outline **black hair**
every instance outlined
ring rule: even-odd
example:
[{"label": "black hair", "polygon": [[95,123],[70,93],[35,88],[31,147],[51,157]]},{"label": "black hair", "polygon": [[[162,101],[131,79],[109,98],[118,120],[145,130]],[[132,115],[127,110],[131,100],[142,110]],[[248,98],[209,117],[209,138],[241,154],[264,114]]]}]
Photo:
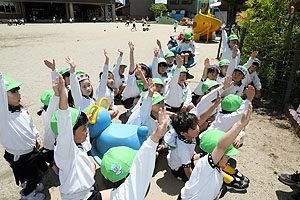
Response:
[{"label": "black hair", "polygon": [[259,63],[255,62],[252,63],[252,64],[257,66],[258,67],[259,67]]},{"label": "black hair", "polygon": [[177,134],[180,134],[182,132],[188,132],[188,130],[189,128],[194,129],[198,123],[198,119],[196,115],[191,113],[185,112],[181,112],[176,115],[171,117],[171,124],[172,126],[175,130]]},{"label": "black hair", "polygon": [[215,68],[208,68],[207,74],[208,73],[214,73],[212,72],[217,71],[219,75],[219,71]]},{"label": "black hair", "polygon": [[150,69],[147,65],[143,63],[139,63],[139,65],[142,67],[140,68],[146,72],[145,74],[145,78],[147,79],[150,78]]},{"label": "black hair", "polygon": [[[100,72],[99,75],[99,79],[100,81],[103,73],[104,72]],[[114,77],[113,73],[110,71],[108,71],[108,73],[113,75],[113,77]]]},{"label": "black hair", "polygon": [[[231,40],[227,40],[229,41],[226,43],[228,43],[228,47],[230,47],[229,44]],[[236,43],[237,47],[239,45],[239,41],[237,39],[237,45]]]},{"label": "black hair", "polygon": [[42,111],[47,111],[48,105],[44,105],[37,113],[38,116],[42,116],[40,115],[44,112]]},{"label": "black hair", "polygon": [[[24,107],[20,104],[17,106],[13,106],[8,104],[8,109],[10,112],[14,112],[19,111]],[[8,91],[11,91],[13,93],[14,93],[19,90],[20,90],[20,87],[15,87],[17,88],[12,88],[12,89]]]},{"label": "black hair", "polygon": [[70,72],[65,72],[62,76],[64,79],[70,76]]},{"label": "black hair", "polygon": [[238,70],[239,69],[234,69],[233,73],[234,72],[237,71],[242,72],[240,73],[244,76],[242,77],[245,78],[245,76],[242,71]]},{"label": "black hair", "polygon": [[168,67],[167,63],[163,62],[161,63],[159,63],[158,67],[162,67],[160,66],[163,65],[167,67]]},{"label": "black hair", "polygon": [[85,125],[88,123],[88,118],[86,114],[85,113],[80,111],[80,116],[78,116],[78,118],[73,128],[73,132],[75,132],[80,126]]}]

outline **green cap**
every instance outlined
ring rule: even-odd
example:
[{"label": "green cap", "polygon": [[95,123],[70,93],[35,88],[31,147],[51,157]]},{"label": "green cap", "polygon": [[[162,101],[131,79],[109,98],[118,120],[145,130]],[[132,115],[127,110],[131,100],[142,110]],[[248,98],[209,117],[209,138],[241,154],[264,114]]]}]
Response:
[{"label": "green cap", "polygon": [[13,79],[3,75],[3,77],[2,75],[3,79],[6,89],[6,91],[8,91],[12,89],[16,88],[22,85],[24,83],[22,82],[17,82],[13,80]]},{"label": "green cap", "polygon": [[225,96],[222,101],[221,106],[222,109],[229,112],[234,112],[239,108],[243,101],[243,99],[239,96],[232,94],[228,94],[230,95]]},{"label": "green cap", "polygon": [[[69,108],[70,114],[71,112],[72,122],[72,127],[74,127],[77,121],[79,116],[80,116],[81,112],[80,110],[72,108]],[[53,115],[51,119],[51,128],[54,134],[58,135],[57,119],[57,115],[58,111],[56,111]]]},{"label": "green cap", "polygon": [[153,83],[163,85],[163,83],[161,79],[159,78],[153,78],[152,81]]},{"label": "green cap", "polygon": [[[193,79],[194,77],[195,76],[191,75],[186,67],[182,66],[180,69],[180,72],[185,72],[186,74],[186,79]],[[177,67],[177,66],[173,66],[172,71],[173,74],[175,70]]]},{"label": "green cap", "polygon": [[240,66],[235,67],[235,70],[238,70],[242,72],[245,77],[247,73],[247,71],[248,71],[246,67],[244,66],[238,65]]},{"label": "green cap", "polygon": [[70,67],[64,67],[58,72],[62,75],[70,71]]},{"label": "green cap", "polygon": [[174,53],[171,51],[167,52],[165,55],[165,59],[169,57],[175,57]]},{"label": "green cap", "polygon": [[186,31],[184,34],[184,39],[187,40],[191,40],[192,38],[192,36],[190,32]]},{"label": "green cap", "polygon": [[118,146],[120,147],[115,147],[111,148],[105,153],[101,162],[101,167],[100,169],[103,176],[108,180],[114,183],[126,178],[130,171],[131,166],[135,157],[137,153],[137,151],[125,146]]},{"label": "green cap", "polygon": [[139,90],[143,90],[144,87],[143,82],[142,80],[137,80],[137,85],[139,89]]},{"label": "green cap", "polygon": [[[162,96],[157,92],[154,92],[152,99],[152,106],[157,104],[166,98]],[[148,96],[149,92],[148,90],[147,93],[146,91],[142,98],[142,101]]]},{"label": "green cap", "polygon": [[233,40],[238,40],[238,39],[237,35],[231,35],[228,37],[228,41]]},{"label": "green cap", "polygon": [[225,65],[229,65],[230,63],[231,62],[227,59],[222,59],[219,63],[219,67],[221,67]]},{"label": "green cap", "polygon": [[[126,66],[127,68],[127,65],[122,61],[121,60],[120,66]],[[112,66],[115,67],[117,63],[116,63]]]},{"label": "green cap", "polygon": [[77,71],[76,74],[77,79],[79,82],[86,79],[89,79],[90,77],[86,72],[82,71]]},{"label": "green cap", "polygon": [[[202,150],[208,153],[212,153],[222,136],[226,134],[224,131],[216,130],[217,129],[213,129],[205,132],[203,136],[201,137],[200,142],[200,146]],[[232,143],[227,150],[224,154],[224,155],[229,156],[233,156],[237,154],[238,152],[238,150],[232,146],[234,145]]]},{"label": "green cap", "polygon": [[50,90],[47,90],[43,92],[40,98],[41,102],[46,106],[48,106],[51,98],[53,96],[54,92],[51,88]]},{"label": "green cap", "polygon": [[205,95],[205,92],[215,86],[219,86],[220,84],[219,83],[215,81],[208,80],[204,82],[202,86],[202,91]]}]

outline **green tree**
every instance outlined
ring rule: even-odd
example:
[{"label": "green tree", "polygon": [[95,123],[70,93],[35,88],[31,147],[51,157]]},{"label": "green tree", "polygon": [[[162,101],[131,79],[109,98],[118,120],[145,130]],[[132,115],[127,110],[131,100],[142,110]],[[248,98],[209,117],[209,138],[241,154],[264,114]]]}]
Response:
[{"label": "green tree", "polygon": [[168,9],[167,8],[165,4],[161,3],[157,4],[152,4],[150,8],[150,12],[151,11],[154,13],[155,17],[160,16],[161,13],[166,13]]},{"label": "green tree", "polygon": [[247,0],[224,0],[224,2],[226,2],[228,6],[227,19],[227,24],[232,25],[235,21],[236,19],[237,9],[239,5],[243,5],[246,1]]}]

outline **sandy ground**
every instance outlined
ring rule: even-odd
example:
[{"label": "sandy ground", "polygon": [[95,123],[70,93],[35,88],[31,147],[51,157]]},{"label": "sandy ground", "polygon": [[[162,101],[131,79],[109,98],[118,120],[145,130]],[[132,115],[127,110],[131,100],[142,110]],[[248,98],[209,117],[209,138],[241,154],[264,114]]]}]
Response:
[{"label": "sandy ground", "polygon": [[[55,58],[58,68],[65,66],[64,58],[69,55],[76,60],[78,69],[88,72],[91,76],[92,84],[96,87],[99,73],[102,69],[104,63],[103,48],[107,49],[111,57],[110,66],[116,61],[118,55],[117,48],[122,48],[124,52],[124,62],[129,64],[129,51],[127,43],[130,39],[135,45],[135,61],[151,64],[155,42],[158,37],[164,45],[169,40],[169,36],[173,34],[173,27],[169,25],[151,25],[150,32],[142,32],[140,23],[137,32],[132,32],[124,24],[108,23],[100,24],[45,24],[33,25],[29,24],[20,27],[0,25],[0,71],[16,80],[25,82],[21,88],[22,102],[31,114],[35,124],[43,136],[43,126],[42,117],[35,115],[41,105],[39,98],[43,91],[51,88],[49,69],[43,65],[43,60]],[[277,178],[279,173],[292,173],[300,168],[300,140],[290,131],[290,127],[285,117],[275,113],[263,102],[257,102],[252,119],[246,130],[246,138],[243,146],[235,157],[238,169],[251,179],[247,193],[227,193],[224,199],[271,199],[289,199],[290,195],[300,190],[291,188],[279,182]],[[158,199],[169,200],[175,200],[184,184],[172,176],[168,169],[165,157],[159,157],[154,176],[151,182],[150,192],[146,198],[148,200]],[[20,188],[15,185],[13,174],[7,162],[0,155],[0,199],[18,199]],[[198,48],[195,50],[200,53],[195,57],[199,64],[190,71],[196,77],[190,82],[190,86],[193,90],[200,78],[203,68],[203,61],[205,57],[210,57],[212,63],[218,63],[215,59],[218,46],[217,42],[208,43],[197,43]],[[43,181],[46,187],[44,191],[48,199],[60,199],[58,188],[59,182],[57,176],[50,170]],[[101,180],[98,169],[97,181],[104,187]],[[4,149],[0,146],[0,154],[4,155]],[[125,111],[123,107],[119,106],[121,113]]]}]

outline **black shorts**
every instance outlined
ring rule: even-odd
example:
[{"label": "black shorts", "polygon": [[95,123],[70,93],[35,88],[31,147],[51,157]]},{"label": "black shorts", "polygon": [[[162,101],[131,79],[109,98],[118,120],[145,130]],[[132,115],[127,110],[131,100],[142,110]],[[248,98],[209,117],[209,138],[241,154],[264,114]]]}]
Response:
[{"label": "black shorts", "polygon": [[129,98],[125,100],[121,100],[122,105],[127,109],[130,109],[133,105],[134,99],[136,98],[131,97],[133,98]]},{"label": "black shorts", "polygon": [[93,185],[94,189],[92,192],[92,195],[86,200],[102,200],[102,196],[99,190],[97,183],[96,183]]},{"label": "black shorts", "polygon": [[174,112],[175,113],[180,112],[180,111],[183,106],[183,102],[180,107],[173,107],[167,104],[165,104],[166,108],[167,111]]},{"label": "black shorts", "polygon": [[133,28],[137,27],[135,26],[137,25],[133,24]]},{"label": "black shorts", "polygon": [[[184,169],[181,165],[178,170],[175,170],[171,169],[172,174],[177,178],[183,180],[181,181],[185,182],[189,180],[184,171]],[[192,156],[191,163],[191,167],[193,170],[195,166],[194,164],[194,160]]]}]

